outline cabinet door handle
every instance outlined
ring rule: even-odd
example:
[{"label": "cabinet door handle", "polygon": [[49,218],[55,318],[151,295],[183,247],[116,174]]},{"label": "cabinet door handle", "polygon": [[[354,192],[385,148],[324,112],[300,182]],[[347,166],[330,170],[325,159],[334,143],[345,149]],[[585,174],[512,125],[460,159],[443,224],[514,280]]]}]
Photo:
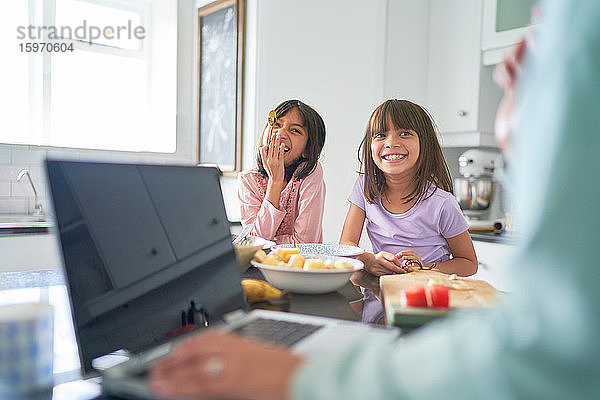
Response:
[{"label": "cabinet door handle", "polygon": [[457,112],[457,114],[459,117],[463,117],[467,116],[467,111],[465,110],[460,109]]}]

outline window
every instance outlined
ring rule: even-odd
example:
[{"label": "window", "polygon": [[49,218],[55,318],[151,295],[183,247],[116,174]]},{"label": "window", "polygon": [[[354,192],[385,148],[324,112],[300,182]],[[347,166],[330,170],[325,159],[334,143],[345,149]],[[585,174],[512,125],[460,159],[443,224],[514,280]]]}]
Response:
[{"label": "window", "polygon": [[20,53],[16,40],[8,40],[15,37],[16,33],[15,29],[17,25],[27,26],[29,19],[29,1],[18,1],[8,7],[4,5],[0,14],[0,32],[2,39],[0,43],[0,52],[3,60],[0,76],[0,132],[1,142],[16,143],[25,136],[28,129],[28,123],[35,123],[29,119],[29,102],[30,92],[34,90],[29,81],[29,67],[34,67],[39,58],[38,54],[24,55]]},{"label": "window", "polygon": [[[10,73],[2,76],[8,85],[8,91],[0,95],[0,106],[11,111],[11,118],[0,122],[0,142],[94,149],[174,153],[176,149],[177,72],[177,0],[31,0],[27,2],[13,2],[8,13],[0,15],[3,24],[15,28],[10,37],[17,37],[17,43],[9,41]],[[28,51],[22,47],[28,43],[48,43],[60,45],[57,50]]]}]

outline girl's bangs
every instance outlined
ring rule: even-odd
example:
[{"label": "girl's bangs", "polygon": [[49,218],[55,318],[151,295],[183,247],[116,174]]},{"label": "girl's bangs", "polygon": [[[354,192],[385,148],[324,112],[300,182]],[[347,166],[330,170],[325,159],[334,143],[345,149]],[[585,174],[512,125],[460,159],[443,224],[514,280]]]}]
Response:
[{"label": "girl's bangs", "polygon": [[385,111],[381,107],[375,110],[370,119],[368,128],[369,130],[369,135],[371,138],[375,135],[379,133],[387,131],[387,120]]},{"label": "girl's bangs", "polygon": [[298,100],[286,100],[278,105],[275,110],[277,117],[283,116],[294,107],[298,108],[299,111],[302,117],[304,127],[307,123],[307,117],[306,112],[301,105],[304,105]]},{"label": "girl's bangs", "polygon": [[418,131],[415,115],[409,111],[411,110],[401,106],[398,101],[388,101],[381,106],[374,112],[370,122],[370,126],[371,136],[372,136],[378,133],[385,132],[395,129],[408,129]]}]

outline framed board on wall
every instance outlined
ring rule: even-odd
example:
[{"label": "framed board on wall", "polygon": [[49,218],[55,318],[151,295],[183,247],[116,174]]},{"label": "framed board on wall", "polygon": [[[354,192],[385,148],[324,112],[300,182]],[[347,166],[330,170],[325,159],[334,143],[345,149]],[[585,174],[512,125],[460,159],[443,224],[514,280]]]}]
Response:
[{"label": "framed board on wall", "polygon": [[198,32],[199,58],[198,62],[199,102],[198,163],[217,164],[224,173],[235,173],[241,170],[242,148],[242,120],[244,45],[245,9],[245,0],[218,0],[198,9]]}]

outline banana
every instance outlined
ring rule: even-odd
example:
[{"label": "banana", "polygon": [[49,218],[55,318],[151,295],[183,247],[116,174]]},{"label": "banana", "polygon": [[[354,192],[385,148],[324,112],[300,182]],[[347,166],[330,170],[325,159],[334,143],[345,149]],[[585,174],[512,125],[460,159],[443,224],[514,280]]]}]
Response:
[{"label": "banana", "polygon": [[241,280],[241,283],[247,299],[248,303],[260,302],[272,299],[281,299],[286,297],[286,293],[274,287],[265,281],[254,279],[250,279],[246,278]]}]

